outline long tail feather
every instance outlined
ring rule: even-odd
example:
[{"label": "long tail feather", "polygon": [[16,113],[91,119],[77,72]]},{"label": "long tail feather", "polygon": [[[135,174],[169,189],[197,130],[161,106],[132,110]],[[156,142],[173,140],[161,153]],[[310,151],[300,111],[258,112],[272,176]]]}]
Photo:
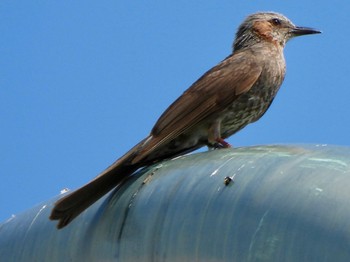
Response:
[{"label": "long tail feather", "polygon": [[133,166],[121,166],[121,167],[110,171],[96,178],[87,184],[57,201],[51,213],[50,218],[52,220],[59,220],[57,227],[59,229],[64,227],[67,225],[82,212],[90,206],[116,186],[121,183],[124,179],[134,172],[137,168]]},{"label": "long tail feather", "polygon": [[140,167],[143,165],[140,163],[132,163],[133,159],[142,148],[149,138],[149,136],[135,146],[127,153],[94,179],[85,185],[60,199],[56,202],[50,216],[50,220],[58,220],[57,228],[62,228],[69,224],[70,222],[86,209],[128,177]]}]

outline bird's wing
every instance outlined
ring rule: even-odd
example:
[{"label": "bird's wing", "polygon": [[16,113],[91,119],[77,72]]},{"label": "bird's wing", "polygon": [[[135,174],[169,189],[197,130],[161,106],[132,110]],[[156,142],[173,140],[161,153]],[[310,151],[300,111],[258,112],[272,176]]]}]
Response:
[{"label": "bird's wing", "polygon": [[152,138],[144,146],[140,152],[138,157],[134,160],[135,162],[142,158],[143,152],[149,152],[158,147],[168,142],[179,135],[189,130],[207,117],[220,112],[224,108],[230,105],[239,95],[248,91],[260,76],[262,69],[255,61],[255,57],[251,54],[246,52],[242,53],[237,53],[228,57],[216,66],[207,72],[200,78],[173,103],[161,116],[156,123],[151,133]]}]

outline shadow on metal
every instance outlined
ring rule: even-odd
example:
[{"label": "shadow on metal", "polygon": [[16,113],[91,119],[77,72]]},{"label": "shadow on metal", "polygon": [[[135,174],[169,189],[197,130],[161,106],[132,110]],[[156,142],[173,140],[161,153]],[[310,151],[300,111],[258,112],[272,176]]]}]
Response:
[{"label": "shadow on metal", "polygon": [[262,146],[217,150],[185,156],[158,164],[140,171],[125,185],[107,195],[86,211],[63,230],[57,230],[54,223],[48,219],[51,208],[57,197],[14,217],[0,224],[0,261],[220,261],[285,261],[350,261],[350,148],[320,145],[308,146]]}]

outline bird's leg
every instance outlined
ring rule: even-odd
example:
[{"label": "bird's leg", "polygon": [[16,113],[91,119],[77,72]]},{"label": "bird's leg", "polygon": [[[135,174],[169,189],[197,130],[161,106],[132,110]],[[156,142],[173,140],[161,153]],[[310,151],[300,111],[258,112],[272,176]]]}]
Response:
[{"label": "bird's leg", "polygon": [[230,148],[232,147],[231,144],[230,144],[223,139],[221,138],[217,138],[214,143],[208,143],[207,145],[210,151],[212,148],[213,150],[218,149],[226,148]]},{"label": "bird's leg", "polygon": [[215,121],[214,121],[208,130],[208,147],[211,148],[215,149],[222,148],[229,148],[232,146],[222,138],[221,137],[221,120],[219,119]]},{"label": "bird's leg", "polygon": [[218,148],[231,148],[232,146],[222,138],[221,137],[216,139],[218,146],[219,144]]}]

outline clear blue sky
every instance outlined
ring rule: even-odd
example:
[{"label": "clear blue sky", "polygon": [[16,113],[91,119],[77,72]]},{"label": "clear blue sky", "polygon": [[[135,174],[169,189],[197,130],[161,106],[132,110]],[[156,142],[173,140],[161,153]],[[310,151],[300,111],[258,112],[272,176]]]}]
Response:
[{"label": "clear blue sky", "polygon": [[166,107],[206,71],[230,54],[234,34],[241,21],[248,15],[257,11],[275,11],[283,13],[298,25],[309,26],[322,30],[323,34],[295,38],[286,46],[287,74],[284,84],[269,111],[262,119],[228,140],[235,146],[245,146],[261,144],[298,143],[334,144],[350,146],[349,104],[350,88],[346,79],[349,75],[349,22],[350,4],[346,2],[322,1],[315,2],[302,0],[290,1],[184,1],[119,1],[1,1],[0,6],[0,168],[1,175],[0,192],[0,222],[58,194],[61,189],[67,187],[73,189],[87,182],[149,133],[154,123]]}]

